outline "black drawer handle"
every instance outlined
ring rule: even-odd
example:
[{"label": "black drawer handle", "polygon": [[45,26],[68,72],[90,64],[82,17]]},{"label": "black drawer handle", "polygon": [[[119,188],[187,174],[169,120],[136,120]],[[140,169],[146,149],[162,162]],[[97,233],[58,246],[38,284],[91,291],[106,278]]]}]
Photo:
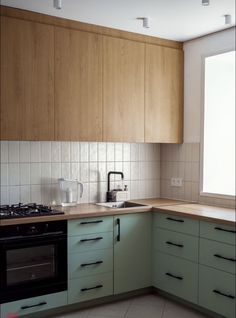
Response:
[{"label": "black drawer handle", "polygon": [[215,227],[216,230],[222,231],[230,233],[234,233],[235,235],[236,231],[234,230],[230,230],[219,227]]},{"label": "black drawer handle", "polygon": [[164,274],[166,275],[173,278],[180,280],[183,280],[183,277],[177,276],[167,272],[167,273]]},{"label": "black drawer handle", "polygon": [[102,240],[104,238],[102,237],[98,237],[94,238],[86,239],[81,239],[80,242],[94,241]]},{"label": "black drawer handle", "polygon": [[218,254],[214,254],[214,258],[215,257],[226,260],[234,262],[236,262],[236,259],[232,258],[228,258],[220,255]]},{"label": "black drawer handle", "polygon": [[228,294],[223,293],[218,290],[213,290],[213,292],[217,294],[231,299],[235,299],[235,296]]},{"label": "black drawer handle", "polygon": [[120,225],[120,220],[118,217],[117,221],[118,231],[117,237],[117,241],[119,242],[121,238]]},{"label": "black drawer handle", "polygon": [[171,245],[182,248],[185,246],[182,244],[180,244],[174,243],[170,241],[166,241],[166,244]]},{"label": "black drawer handle", "polygon": [[24,310],[35,307],[42,306],[47,304],[47,302],[43,301],[45,302],[41,302],[37,304],[28,306],[22,306],[21,309]]},{"label": "black drawer handle", "polygon": [[84,267],[92,265],[98,265],[103,263],[103,261],[99,261],[95,262],[89,263],[84,263],[79,266]]},{"label": "black drawer handle", "polygon": [[83,288],[82,287],[81,292],[90,291],[88,290],[98,289],[103,287],[103,285],[98,285],[93,287],[87,288]]},{"label": "black drawer handle", "polygon": [[184,220],[180,219],[170,218],[172,217],[168,217],[165,219],[172,221],[183,223],[184,223]]},{"label": "black drawer handle", "polygon": [[96,224],[101,223],[104,221],[102,220],[98,220],[96,221],[88,221],[80,222],[80,225],[92,224]]}]

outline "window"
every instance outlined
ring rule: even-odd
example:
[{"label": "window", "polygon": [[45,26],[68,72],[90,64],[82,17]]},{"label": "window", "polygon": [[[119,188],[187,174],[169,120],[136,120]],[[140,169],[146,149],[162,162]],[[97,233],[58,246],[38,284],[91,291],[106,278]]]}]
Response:
[{"label": "window", "polygon": [[216,55],[205,58],[205,71],[204,94],[204,125],[202,169],[202,193],[217,195],[226,195],[235,196],[235,51],[231,51],[226,53]]}]

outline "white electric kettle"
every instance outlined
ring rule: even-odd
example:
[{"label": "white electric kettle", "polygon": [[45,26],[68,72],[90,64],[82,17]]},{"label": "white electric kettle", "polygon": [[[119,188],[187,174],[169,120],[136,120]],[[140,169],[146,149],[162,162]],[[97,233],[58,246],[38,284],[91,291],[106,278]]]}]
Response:
[{"label": "white electric kettle", "polygon": [[79,185],[80,187],[80,198],[82,197],[83,191],[83,184],[77,180],[76,179],[72,180],[61,178],[58,179],[59,185],[60,195],[61,205],[64,206],[74,206],[78,204],[78,200],[79,194],[78,196]]}]

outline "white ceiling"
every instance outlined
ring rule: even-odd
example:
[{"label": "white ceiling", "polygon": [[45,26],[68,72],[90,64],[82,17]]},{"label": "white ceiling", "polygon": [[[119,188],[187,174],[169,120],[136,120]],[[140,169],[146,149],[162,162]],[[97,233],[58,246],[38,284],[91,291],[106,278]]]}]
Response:
[{"label": "white ceiling", "polygon": [[[205,7],[201,5],[202,0],[62,0],[62,10],[53,9],[53,0],[0,0],[1,4],[14,7],[70,19],[114,28],[163,38],[181,41],[186,41],[213,32],[224,29],[229,26],[224,25],[223,14],[232,14],[232,23],[230,26],[235,25],[235,0],[210,0],[210,6]],[[142,22],[136,19],[138,17],[150,17],[150,28],[145,30],[142,26]]]}]

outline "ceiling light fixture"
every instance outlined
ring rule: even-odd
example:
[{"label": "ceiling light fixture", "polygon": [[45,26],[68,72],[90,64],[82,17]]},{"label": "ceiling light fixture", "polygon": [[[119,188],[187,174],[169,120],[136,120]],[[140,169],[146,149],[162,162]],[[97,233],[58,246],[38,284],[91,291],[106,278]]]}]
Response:
[{"label": "ceiling light fixture", "polygon": [[202,5],[205,6],[209,6],[210,2],[210,0],[202,0]]},{"label": "ceiling light fixture", "polygon": [[54,8],[59,9],[63,8],[62,7],[62,0],[54,0],[53,2]]},{"label": "ceiling light fixture", "polygon": [[227,14],[223,16],[225,19],[225,24],[227,25],[231,24],[231,15]]},{"label": "ceiling light fixture", "polygon": [[140,17],[136,19],[138,20],[142,20],[143,22],[143,28],[150,28],[149,18],[147,17]]}]

